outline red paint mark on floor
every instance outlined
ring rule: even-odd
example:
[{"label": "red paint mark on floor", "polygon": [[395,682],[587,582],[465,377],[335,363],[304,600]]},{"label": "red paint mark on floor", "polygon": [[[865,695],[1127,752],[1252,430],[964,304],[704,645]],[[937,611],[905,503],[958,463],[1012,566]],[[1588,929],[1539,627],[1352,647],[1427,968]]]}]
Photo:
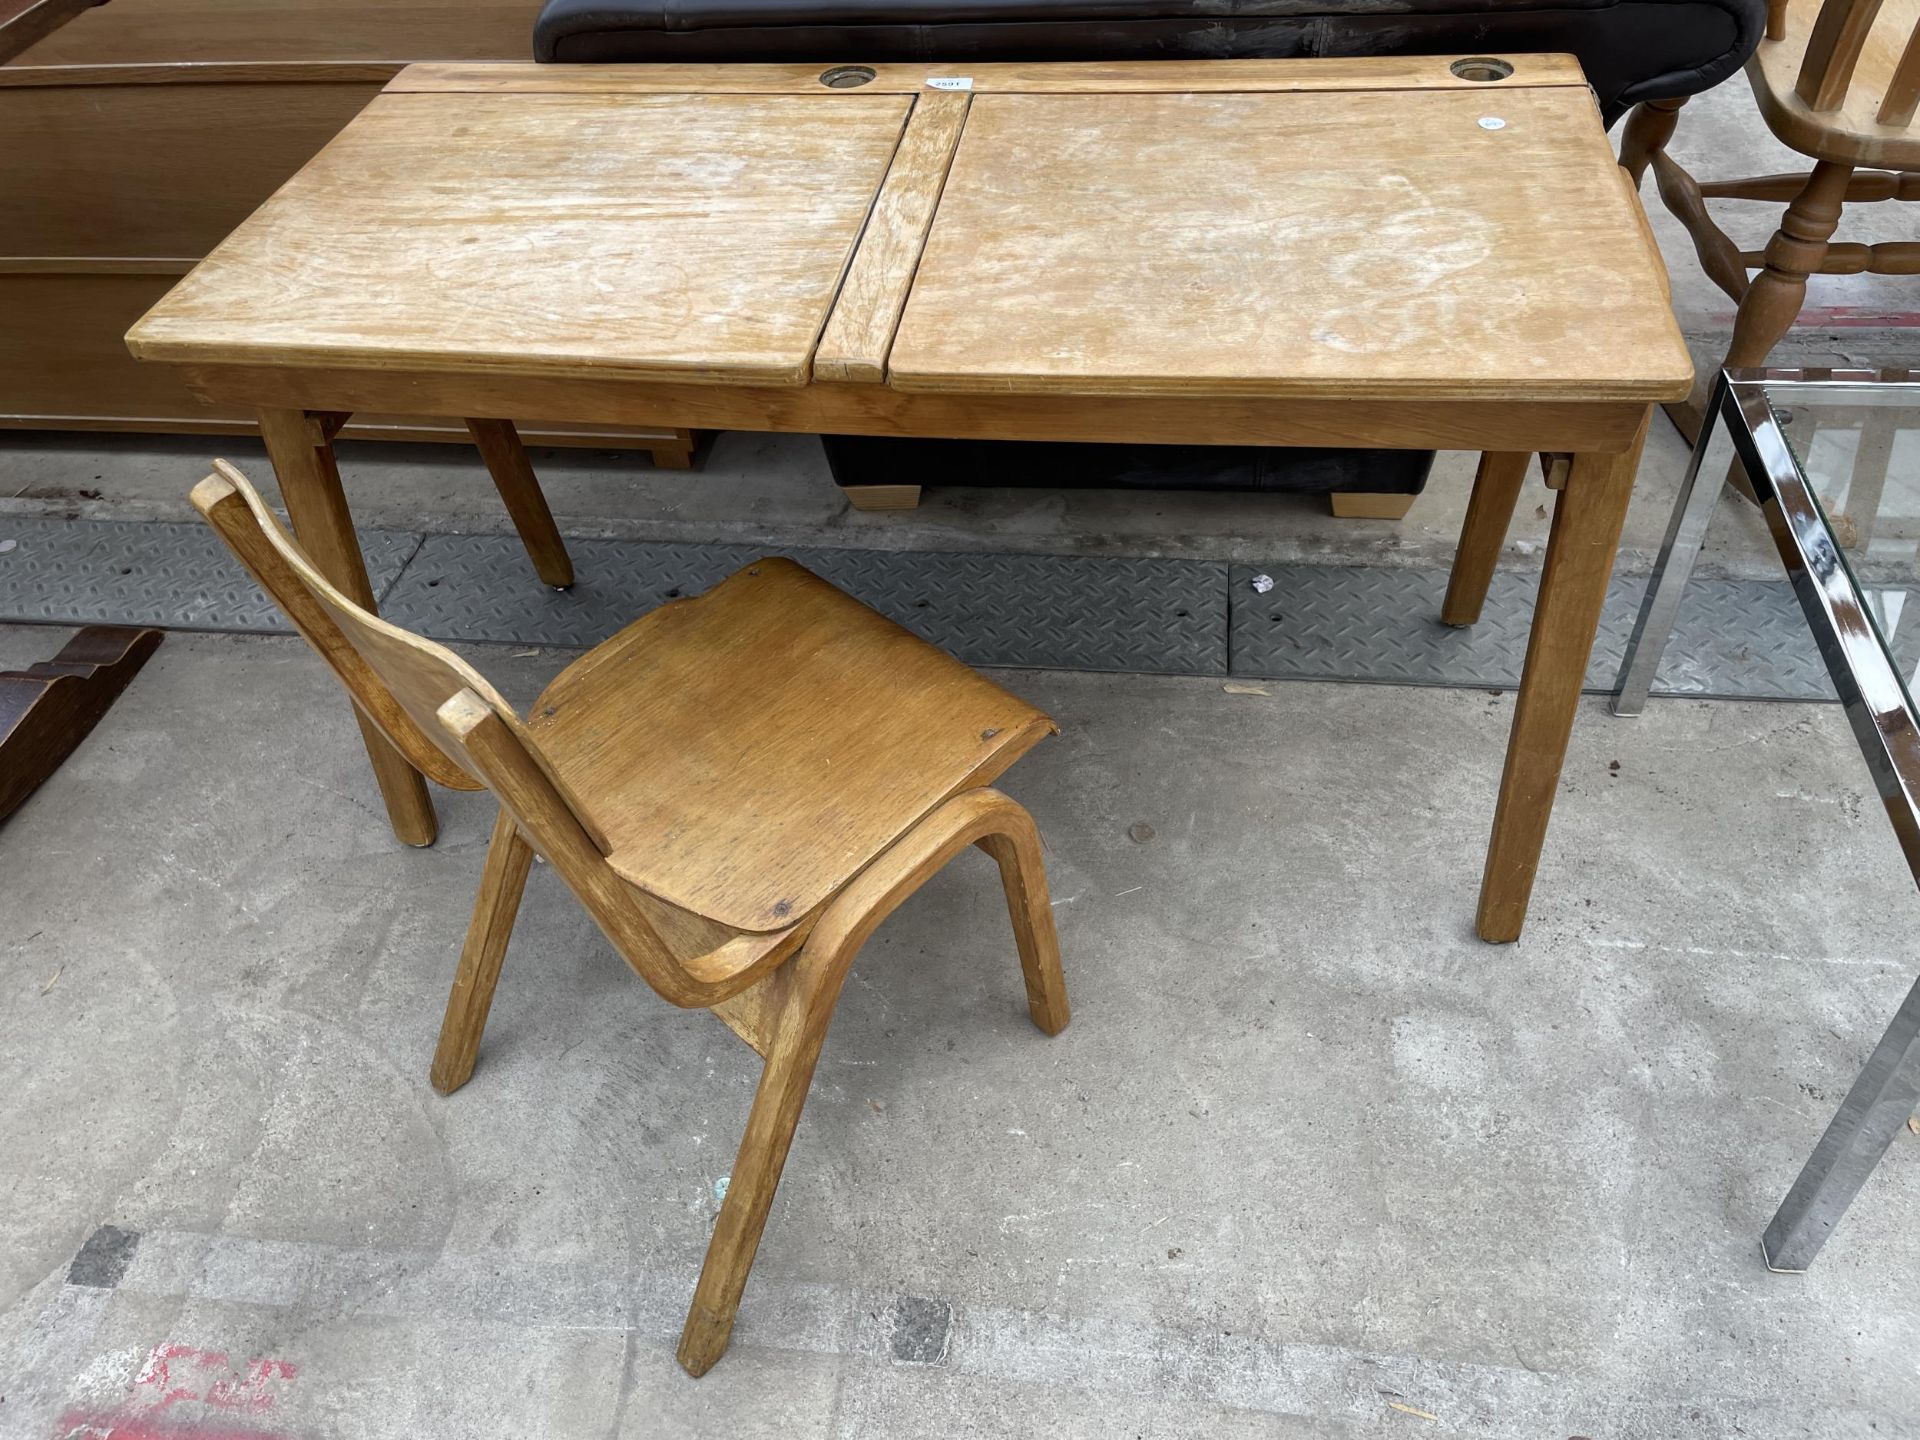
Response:
[{"label": "red paint mark on floor", "polygon": [[1818,328],[1920,328],[1920,312],[1894,311],[1870,307],[1843,306],[1810,307],[1802,311],[1797,320],[1797,325]]},{"label": "red paint mark on floor", "polygon": [[124,1404],[100,1410],[73,1409],[60,1416],[53,1440],[169,1440],[190,1436],[195,1440],[282,1440],[271,1432],[221,1423],[230,1415],[263,1416],[271,1412],[280,1393],[299,1373],[291,1361],[254,1357],[237,1366],[227,1352],[204,1350],[172,1341],[155,1345],[132,1382],[132,1397]]},{"label": "red paint mark on floor", "polygon": [[[1920,312],[1856,306],[1822,306],[1803,309],[1796,318],[1795,327],[1815,329],[1880,328],[1920,328]],[[1713,322],[1723,329],[1731,330],[1735,321],[1735,313],[1729,310],[1713,316]]]}]

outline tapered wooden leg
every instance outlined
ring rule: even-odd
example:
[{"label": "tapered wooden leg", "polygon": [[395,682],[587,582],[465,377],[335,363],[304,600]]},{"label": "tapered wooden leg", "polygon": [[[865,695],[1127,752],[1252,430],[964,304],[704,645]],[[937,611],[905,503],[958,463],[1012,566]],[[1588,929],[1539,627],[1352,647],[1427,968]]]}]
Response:
[{"label": "tapered wooden leg", "polygon": [[1395,493],[1347,492],[1335,491],[1328,494],[1330,513],[1337,518],[1358,518],[1400,520],[1407,516],[1418,496],[1411,494]]},{"label": "tapered wooden leg", "polygon": [[1052,1036],[1067,1028],[1070,1014],[1058,940],[1045,873],[1044,858],[1037,830],[1023,811],[1024,824],[1009,824],[1005,832],[984,836],[976,843],[996,860],[1001,875],[1021,961],[1030,1014],[1035,1026]]},{"label": "tapered wooden leg", "polygon": [[574,584],[574,572],[564,544],[515,426],[509,420],[468,418],[465,423],[483,459],[540,579],[553,588],[566,589]]},{"label": "tapered wooden leg", "polygon": [[497,817],[456,977],[447,1004],[438,1045],[431,1069],[431,1083],[440,1094],[451,1094],[470,1078],[534,852],[503,807]]},{"label": "tapered wooden leg", "polygon": [[[376,606],[328,436],[320,419],[295,409],[263,409],[258,413],[261,432],[298,540],[320,571],[355,602],[372,611]],[[438,827],[424,778],[414,770],[372,722],[356,708],[355,712],[395,836],[406,843],[421,846],[433,844]]]},{"label": "tapered wooden leg", "polygon": [[1477,623],[1532,459],[1528,452],[1485,452],[1481,457],[1441,613],[1442,622],[1456,627]]},{"label": "tapered wooden leg", "polygon": [[1819,269],[1840,219],[1852,170],[1850,165],[1823,160],[1816,165],[1799,197],[1793,201],[1765,252],[1765,266],[1753,279],[1740,303],[1726,364],[1730,367],[1759,367],[1794,323],[1805,298],[1808,277]]},{"label": "tapered wooden leg", "polygon": [[922,487],[917,485],[843,486],[843,492],[851,506],[856,510],[867,511],[903,510],[916,508],[920,501]]},{"label": "tapered wooden leg", "polygon": [[1687,102],[1687,96],[1645,102],[1633,110],[1624,129],[1619,162],[1637,185],[1641,182],[1653,156],[1663,151],[1675,130],[1679,111]]},{"label": "tapered wooden leg", "polygon": [[763,984],[783,986],[780,1015],[677,1351],[679,1362],[694,1377],[703,1376],[724,1353],[846,971],[846,959],[832,951],[815,952],[811,945]]},{"label": "tapered wooden leg", "polygon": [[1478,933],[1487,941],[1511,942],[1521,934],[1533,883],[1646,432],[1645,419],[1631,450],[1619,455],[1577,454],[1565,488],[1558,495],[1485,867],[1478,913]]}]

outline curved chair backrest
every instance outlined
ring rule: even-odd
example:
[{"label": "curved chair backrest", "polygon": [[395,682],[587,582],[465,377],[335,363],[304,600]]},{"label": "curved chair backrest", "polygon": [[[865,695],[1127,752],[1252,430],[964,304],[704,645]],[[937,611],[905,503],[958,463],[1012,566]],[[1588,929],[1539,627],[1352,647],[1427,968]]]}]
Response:
[{"label": "curved chair backrest", "polygon": [[316,569],[243,474],[225,461],[215,461],[215,472],[193,489],[192,502],[350,691],[357,706],[420,772],[453,789],[491,789],[533,845],[550,860],[637,972],[666,999],[681,1005],[707,1005],[739,988],[739,967],[764,956],[766,944],[726,947],[685,961],[665,943],[633,889],[606,864],[607,842],[587,806],[570,789],[513,710],[484,677],[449,650],[379,618],[347,597]]},{"label": "curved chair backrest", "polygon": [[[1818,112],[1836,111],[1847,101],[1868,44],[1878,47],[1873,72],[1887,76],[1875,119],[1880,126],[1909,127],[1920,107],[1920,22],[1908,27],[1903,35],[1897,15],[1881,16],[1882,0],[1797,0],[1803,4],[1819,4],[1795,88],[1797,96],[1811,109]],[[1770,40],[1786,39],[1789,0],[1770,0],[1767,35]],[[1901,55],[1897,63],[1887,63],[1896,47]]]}]

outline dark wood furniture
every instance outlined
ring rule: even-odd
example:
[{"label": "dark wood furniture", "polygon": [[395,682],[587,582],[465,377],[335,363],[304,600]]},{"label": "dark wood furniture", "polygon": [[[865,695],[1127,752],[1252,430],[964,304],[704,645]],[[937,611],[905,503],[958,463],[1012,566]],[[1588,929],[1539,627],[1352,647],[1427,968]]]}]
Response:
[{"label": "dark wood furniture", "polygon": [[[526,56],[538,0],[117,0],[94,9],[72,0],[0,0],[0,18],[16,8],[26,36],[57,8],[78,14],[0,67],[0,428],[244,433],[254,428],[246,408],[200,401],[170,372],[133,363],[120,337],[201,258],[316,153],[411,59],[517,59]],[[526,432],[540,443],[597,443],[648,448],[658,464],[685,469],[694,448],[689,433],[667,429],[546,425]],[[362,416],[348,437],[466,441],[459,422],[403,416]]]},{"label": "dark wood furniture", "polygon": [[38,662],[23,671],[0,673],[0,821],[4,821],[77,748],[162,642],[161,630],[88,626],[73,636],[51,661]]}]

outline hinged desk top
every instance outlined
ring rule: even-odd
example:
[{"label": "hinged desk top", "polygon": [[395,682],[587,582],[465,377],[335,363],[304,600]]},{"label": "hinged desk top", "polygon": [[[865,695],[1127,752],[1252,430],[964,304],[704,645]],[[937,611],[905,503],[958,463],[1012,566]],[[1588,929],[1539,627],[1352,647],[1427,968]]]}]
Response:
[{"label": "hinged desk top", "polygon": [[1458,78],[1443,59],[874,67],[865,83],[836,89],[817,67],[426,65],[410,68],[129,333],[136,356],[185,364],[795,387],[826,381],[955,394],[1654,402],[1686,394],[1692,365],[1667,303],[1660,259],[1614,160],[1583,78],[1570,57],[1527,56],[1495,84]]}]

